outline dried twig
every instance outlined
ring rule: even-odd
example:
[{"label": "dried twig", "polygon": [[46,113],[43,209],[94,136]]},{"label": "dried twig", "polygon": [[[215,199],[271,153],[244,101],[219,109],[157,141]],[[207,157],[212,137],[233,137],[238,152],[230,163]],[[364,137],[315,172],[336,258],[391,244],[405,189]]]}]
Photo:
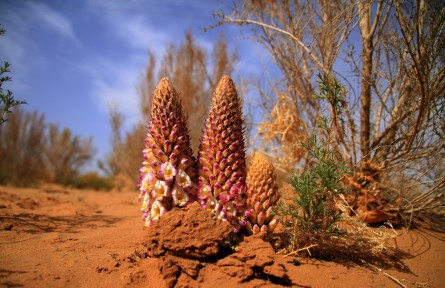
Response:
[{"label": "dried twig", "polygon": [[308,246],[306,246],[304,247],[291,252],[283,256],[286,257],[290,256],[296,254],[297,254],[302,251],[306,250],[309,254],[310,255],[311,255],[310,250],[308,249],[313,248],[318,246],[318,244],[312,244]]},{"label": "dried twig", "polygon": [[361,260],[363,263],[376,270],[380,272],[389,278],[393,281],[400,285],[402,287],[406,288],[408,287],[399,280],[393,276],[389,274],[382,269],[378,267],[363,260]]}]

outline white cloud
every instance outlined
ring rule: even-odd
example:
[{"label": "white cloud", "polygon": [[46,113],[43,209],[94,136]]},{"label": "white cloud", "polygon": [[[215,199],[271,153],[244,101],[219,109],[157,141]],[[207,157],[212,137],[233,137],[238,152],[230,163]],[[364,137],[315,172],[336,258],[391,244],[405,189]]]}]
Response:
[{"label": "white cloud", "polygon": [[57,33],[64,37],[68,38],[73,41],[77,45],[81,45],[77,38],[72,27],[71,23],[67,17],[60,13],[56,11],[44,3],[32,2],[27,2],[26,5],[31,15],[35,15],[37,17],[46,24]]},{"label": "white cloud", "polygon": [[[0,61],[7,61],[11,63],[11,69],[13,81],[8,84],[10,89],[17,95],[24,95],[29,93],[27,83],[32,74],[32,69],[36,67],[45,67],[49,59],[39,52],[40,43],[35,44],[36,39],[44,34],[42,30],[48,26],[54,34],[54,32],[70,40],[79,45],[71,24],[67,17],[51,8],[47,4],[29,1],[23,2],[0,2],[0,10],[6,11],[2,17],[2,28],[6,29],[6,34],[0,38]],[[36,36],[35,30],[39,32]]]},{"label": "white cloud", "polygon": [[145,19],[139,16],[140,17],[133,17],[124,21],[117,22],[112,20],[112,25],[119,23],[118,36],[122,38],[122,40],[129,44],[132,48],[136,49],[140,49],[144,50],[149,49],[156,53],[163,49],[168,41],[174,38],[161,30],[152,28],[148,23],[146,23]]},{"label": "white cloud", "polygon": [[[108,112],[109,106],[114,105],[125,115],[127,127],[140,119],[139,98],[136,90],[140,82],[142,74],[148,61],[147,49],[153,53],[158,65],[162,60],[167,45],[172,42],[178,47],[183,40],[185,31],[191,27],[184,25],[184,18],[180,19],[175,23],[175,15],[169,15],[171,20],[166,22],[168,24],[156,23],[150,17],[150,13],[137,13],[120,1],[87,0],[87,6],[93,11],[100,11],[97,15],[97,20],[106,26],[106,36],[130,48],[121,50],[127,53],[119,59],[107,59],[103,57],[93,57],[88,60],[87,69],[90,75],[93,88],[92,97],[101,112]],[[213,42],[202,34],[194,34],[195,42],[202,47],[210,58],[213,48]],[[243,69],[254,69],[242,61],[239,65]],[[149,5],[144,7],[149,9]]]},{"label": "white cloud", "polygon": [[176,35],[171,35],[166,31],[166,27],[154,26],[154,23],[150,23],[150,20],[145,13],[138,14],[133,11],[129,14],[129,10],[123,9],[122,4],[124,2],[116,1],[88,0],[87,3],[92,9],[100,9],[101,12],[99,16],[108,27],[108,29],[113,35],[117,36],[122,43],[126,43],[136,53],[145,53],[148,49],[157,57],[161,57],[166,46],[170,42],[175,39]]},{"label": "white cloud", "polygon": [[137,91],[141,77],[144,68],[145,62],[127,58],[125,63],[117,63],[111,59],[95,57],[95,60],[82,65],[82,69],[90,76],[92,88],[91,94],[93,101],[102,113],[108,113],[110,107],[117,108],[125,117],[124,129],[131,128],[133,124],[140,120],[139,97]]},{"label": "white cloud", "polygon": [[175,38],[162,29],[157,29],[152,26],[146,16],[134,14],[125,13],[125,10],[120,9],[118,1],[104,2],[100,0],[90,0],[86,3],[97,11],[99,7],[101,12],[97,15],[107,28],[106,33],[111,35],[115,38],[114,41],[127,45],[129,49],[124,49],[126,55],[122,55],[122,59],[110,59],[99,56],[93,57],[89,60],[88,64],[83,65],[86,70],[91,77],[91,82],[93,86],[92,97],[101,112],[108,113],[110,106],[116,107],[125,117],[124,128],[131,128],[132,125],[141,119],[141,115],[139,105],[139,97],[137,91],[148,60],[148,56],[147,51],[150,50],[159,63],[163,56],[166,45]]}]

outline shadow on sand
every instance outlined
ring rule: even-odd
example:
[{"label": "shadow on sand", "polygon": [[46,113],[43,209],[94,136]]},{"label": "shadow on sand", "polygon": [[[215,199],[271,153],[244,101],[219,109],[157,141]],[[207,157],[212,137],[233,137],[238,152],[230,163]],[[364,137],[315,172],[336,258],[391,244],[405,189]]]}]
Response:
[{"label": "shadow on sand", "polygon": [[4,279],[14,274],[23,274],[27,272],[23,271],[13,271],[4,269],[0,269],[0,286],[2,287],[6,287],[10,288],[15,287],[24,287],[24,285],[22,284],[9,281],[3,281]]},{"label": "shadow on sand", "polygon": [[11,229],[20,231],[32,234],[36,234],[54,232],[79,233],[83,229],[94,229],[106,227],[111,227],[115,224],[126,219],[128,217],[117,217],[106,215],[92,215],[86,216],[81,214],[70,216],[53,216],[25,213],[10,215],[4,215],[0,216],[0,223],[8,223],[8,225],[12,225]]}]

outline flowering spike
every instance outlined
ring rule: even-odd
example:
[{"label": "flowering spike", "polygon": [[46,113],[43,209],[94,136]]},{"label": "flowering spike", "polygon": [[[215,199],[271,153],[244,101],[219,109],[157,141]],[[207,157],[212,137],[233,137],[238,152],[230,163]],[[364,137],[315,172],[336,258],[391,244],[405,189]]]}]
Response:
[{"label": "flowering spike", "polygon": [[[228,221],[234,226],[236,231],[243,227],[246,223],[244,213],[239,211],[244,211],[246,205],[245,200],[246,187],[245,183],[246,175],[245,153],[243,129],[243,122],[241,102],[233,82],[228,76],[224,76],[220,81],[214,93],[211,105],[201,140],[198,155],[198,171],[199,175],[198,186],[198,197],[201,199],[208,197],[208,192],[222,205],[222,209],[218,216],[223,219]],[[203,207],[207,204],[202,203]],[[233,205],[236,200],[237,204]]]},{"label": "flowering spike", "polygon": [[[273,207],[279,199],[278,188],[277,188],[275,172],[272,164],[265,156],[259,153],[254,153],[247,175],[246,181],[247,189],[247,208],[251,213],[248,220],[251,222],[251,226],[246,226],[249,234],[257,234],[259,230],[263,231],[267,230],[268,233],[272,233],[278,223],[278,219],[274,219],[272,212]],[[252,230],[248,228],[252,226]]]},{"label": "flowering spike", "polygon": [[175,206],[182,207],[193,200],[196,180],[195,161],[190,145],[190,139],[186,125],[187,119],[182,109],[179,95],[167,78],[162,78],[159,83],[152,97],[151,116],[149,121],[143,156],[144,161],[140,170],[141,175],[139,183],[140,191],[139,199],[142,203],[143,218],[147,227],[151,226],[153,222]]}]

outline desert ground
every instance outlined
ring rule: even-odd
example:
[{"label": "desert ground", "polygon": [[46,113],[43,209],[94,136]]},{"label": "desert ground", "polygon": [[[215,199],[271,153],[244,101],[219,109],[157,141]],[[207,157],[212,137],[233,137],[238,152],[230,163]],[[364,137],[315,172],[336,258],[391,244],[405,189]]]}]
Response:
[{"label": "desert ground", "polygon": [[[158,242],[148,238],[158,235],[153,229],[163,230],[157,226],[145,229],[140,219],[137,191],[101,192],[69,189],[48,185],[41,188],[19,188],[0,186],[0,286],[7,287],[242,287],[445,287],[445,235],[433,231],[422,229],[407,230],[403,228],[396,230],[399,235],[392,244],[401,251],[393,262],[381,267],[351,262],[322,261],[294,256],[285,257],[281,254],[275,254],[267,242],[246,238],[239,251],[218,256],[182,258],[187,254],[149,253],[150,245]],[[180,237],[172,239],[164,239],[164,248],[187,241]],[[188,210],[175,225],[181,225],[194,211]],[[195,246],[204,236],[194,234],[192,240]],[[186,248],[189,243],[182,243]],[[173,233],[171,237],[179,237]]]}]

